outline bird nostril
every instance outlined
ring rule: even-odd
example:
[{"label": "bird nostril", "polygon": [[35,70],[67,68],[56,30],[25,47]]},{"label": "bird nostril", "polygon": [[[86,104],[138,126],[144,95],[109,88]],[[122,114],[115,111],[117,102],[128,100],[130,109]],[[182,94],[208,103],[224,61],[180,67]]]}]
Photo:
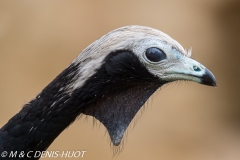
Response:
[{"label": "bird nostril", "polygon": [[194,71],[197,71],[198,72],[202,70],[198,67],[196,66],[193,66]]}]

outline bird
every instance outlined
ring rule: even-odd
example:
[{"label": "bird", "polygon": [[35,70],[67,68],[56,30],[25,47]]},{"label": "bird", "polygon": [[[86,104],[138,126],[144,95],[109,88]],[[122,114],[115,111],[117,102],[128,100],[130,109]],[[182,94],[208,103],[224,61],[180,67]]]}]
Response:
[{"label": "bird", "polygon": [[[121,143],[124,134],[130,123],[135,116],[152,94],[164,85],[171,82],[178,81],[191,81],[210,86],[216,86],[216,79],[211,71],[195,60],[191,58],[191,50],[186,50],[175,40],[168,35],[156,29],[145,26],[132,25],[118,28],[106,34],[91,44],[82,51],[74,61],[66,68],[33,99],[28,103],[0,129],[0,152],[5,151],[16,151],[18,155],[20,151],[29,152],[33,155],[37,151],[45,151],[64,129],[76,120],[81,114],[92,116],[101,122],[106,128],[113,145],[117,146]],[[34,157],[31,159],[37,159],[40,157]]]}]

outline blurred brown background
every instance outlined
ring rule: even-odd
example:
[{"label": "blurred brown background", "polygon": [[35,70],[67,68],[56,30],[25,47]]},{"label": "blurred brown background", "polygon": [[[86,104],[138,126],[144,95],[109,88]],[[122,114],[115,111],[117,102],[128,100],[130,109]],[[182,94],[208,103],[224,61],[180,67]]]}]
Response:
[{"label": "blurred brown background", "polygon": [[122,26],[134,24],[149,26],[165,32],[178,41],[186,48],[193,47],[193,58],[205,65],[215,74],[218,84],[217,88],[208,87],[193,83],[178,82],[164,87],[153,96],[143,116],[137,119],[138,123],[134,128],[130,126],[123,151],[117,157],[113,157],[113,149],[110,145],[110,140],[103,125],[93,126],[92,117],[80,119],[68,128],[54,141],[48,150],[87,150],[84,159],[88,160],[101,159],[130,160],[130,159],[173,160],[240,160],[240,66],[239,62],[240,54],[240,0],[184,0],[180,1],[166,0],[130,0],[126,1],[114,0],[89,1],[85,0],[50,0],[35,1],[27,0],[18,1],[8,0],[0,0],[0,6],[0,126],[4,125],[9,119],[21,109],[23,105],[36,95],[75,58],[88,45],[101,36],[114,29]]}]

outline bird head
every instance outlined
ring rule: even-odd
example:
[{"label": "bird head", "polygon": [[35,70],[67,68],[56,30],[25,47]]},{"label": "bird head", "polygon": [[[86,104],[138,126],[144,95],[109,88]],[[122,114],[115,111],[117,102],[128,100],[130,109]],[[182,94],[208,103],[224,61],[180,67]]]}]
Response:
[{"label": "bird head", "polygon": [[86,104],[82,113],[93,116],[101,122],[106,127],[114,145],[118,145],[121,141],[125,131],[136,114],[152,94],[163,85],[170,82],[181,80],[193,81],[202,84],[210,86],[216,86],[216,81],[214,75],[204,66],[191,58],[191,51],[187,51],[176,41],[166,34],[158,30],[152,28],[140,26],[126,26],[110,32],[94,42],[85,49],[72,63],[78,65],[78,73],[73,82],[69,86],[69,92],[84,93],[90,95],[91,103]]}]

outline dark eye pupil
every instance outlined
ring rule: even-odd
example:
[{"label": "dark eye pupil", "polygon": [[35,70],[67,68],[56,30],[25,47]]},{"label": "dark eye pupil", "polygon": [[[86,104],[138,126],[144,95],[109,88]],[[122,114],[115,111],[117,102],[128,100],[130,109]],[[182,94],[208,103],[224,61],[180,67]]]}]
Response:
[{"label": "dark eye pupil", "polygon": [[164,52],[158,48],[152,47],[154,48],[148,48],[146,51],[146,56],[150,61],[154,62],[158,62],[166,58],[166,54]]}]

